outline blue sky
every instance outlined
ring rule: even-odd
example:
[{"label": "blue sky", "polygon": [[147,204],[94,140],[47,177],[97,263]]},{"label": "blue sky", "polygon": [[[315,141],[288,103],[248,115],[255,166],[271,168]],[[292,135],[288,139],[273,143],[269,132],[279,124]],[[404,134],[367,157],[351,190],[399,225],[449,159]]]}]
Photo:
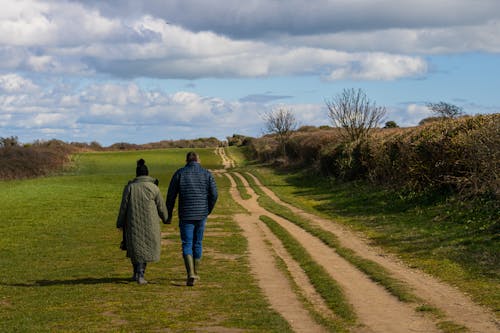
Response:
[{"label": "blue sky", "polygon": [[376,105],[387,107],[387,120],[393,120],[402,126],[413,126],[430,114],[425,103],[443,101],[461,106],[467,114],[498,113],[500,108],[500,2],[496,0],[359,0],[355,1],[341,0],[255,0],[251,1],[179,0],[161,1],[111,0],[67,1],[0,0],[0,137],[17,136],[21,142],[53,139],[83,142],[97,141],[104,145],[120,142],[144,143],[170,139],[184,139],[213,136],[223,139],[235,133],[253,136],[261,136],[264,127],[263,114],[279,107],[290,108],[301,125],[330,125],[325,103],[346,88],[361,88]]}]

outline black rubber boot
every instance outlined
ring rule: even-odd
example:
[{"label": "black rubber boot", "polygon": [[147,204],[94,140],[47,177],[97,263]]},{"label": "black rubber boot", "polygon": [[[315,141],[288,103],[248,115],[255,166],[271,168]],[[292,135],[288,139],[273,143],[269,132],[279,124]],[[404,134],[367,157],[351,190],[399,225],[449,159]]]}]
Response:
[{"label": "black rubber boot", "polygon": [[134,264],[132,264],[133,270],[133,274],[131,278],[132,281],[137,281],[138,277],[138,273],[137,264],[132,263]]},{"label": "black rubber boot", "polygon": [[194,286],[195,278],[194,267],[194,263],[193,256],[191,255],[185,255],[183,257],[186,269],[187,274],[187,278],[186,285],[189,286]]},{"label": "black rubber boot", "polygon": [[141,285],[149,283],[144,279],[144,278],[146,267],[146,263],[142,263],[137,265],[138,269],[137,278],[137,283]]}]

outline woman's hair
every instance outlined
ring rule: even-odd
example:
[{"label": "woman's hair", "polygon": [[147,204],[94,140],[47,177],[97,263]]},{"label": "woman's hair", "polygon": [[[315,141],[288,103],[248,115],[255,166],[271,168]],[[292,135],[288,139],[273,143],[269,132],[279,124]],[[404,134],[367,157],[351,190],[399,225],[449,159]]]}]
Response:
[{"label": "woman's hair", "polygon": [[141,158],[141,159],[137,161],[136,173],[136,177],[141,176],[147,176],[149,173],[147,166],[145,164],[145,160]]}]

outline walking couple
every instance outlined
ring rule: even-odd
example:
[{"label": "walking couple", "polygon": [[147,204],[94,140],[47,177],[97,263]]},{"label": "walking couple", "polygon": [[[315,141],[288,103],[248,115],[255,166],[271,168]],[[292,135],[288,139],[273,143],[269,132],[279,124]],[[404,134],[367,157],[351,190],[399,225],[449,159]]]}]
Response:
[{"label": "walking couple", "polygon": [[189,152],[186,157],[186,165],[175,172],[170,182],[165,203],[163,200],[159,189],[157,180],[149,176],[148,169],[143,159],[137,160],[136,178],[130,181],[124,188],[121,204],[117,221],[117,228],[123,229],[123,241],[121,247],[127,251],[127,255],[131,260],[133,268],[133,279],[140,284],[146,284],[144,277],[147,262],[159,262],[161,249],[161,235],[158,215],[165,224],[171,224],[176,198],[179,197],[178,212],[180,235],[182,243],[182,252],[187,274],[186,286],[192,286],[199,277],[198,273],[202,252],[202,242],[207,216],[212,212],[218,197],[215,181],[211,173],[200,165],[199,156],[194,152]]}]

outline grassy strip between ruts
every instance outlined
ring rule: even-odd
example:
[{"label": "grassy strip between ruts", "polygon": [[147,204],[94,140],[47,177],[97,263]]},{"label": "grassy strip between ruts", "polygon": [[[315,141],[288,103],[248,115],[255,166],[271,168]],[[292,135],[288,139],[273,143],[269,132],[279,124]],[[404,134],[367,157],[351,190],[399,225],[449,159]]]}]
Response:
[{"label": "grassy strip between ruts", "polygon": [[245,186],[240,178],[236,175],[232,178],[235,180],[237,189],[239,192],[242,199],[245,200],[251,199],[251,195],[248,192]]},{"label": "grassy strip between ruts", "polygon": [[311,315],[315,321],[332,332],[343,332],[346,330],[339,324],[339,320],[333,312],[329,315],[325,313],[321,313],[316,307],[311,299],[307,298],[302,287],[295,281],[285,262],[279,255],[275,253],[275,259],[278,267],[287,277],[290,283],[291,283],[292,289],[304,306],[304,307]]},{"label": "grassy strip between ruts", "polygon": [[335,249],[337,253],[368,275],[370,279],[380,284],[400,300],[404,302],[414,302],[419,300],[410,290],[408,286],[397,279],[393,278],[387,270],[373,261],[362,258],[357,255],[353,251],[342,246],[334,234],[319,227],[313,225],[307,220],[296,215],[287,208],[280,205],[268,197],[255,183],[252,178],[244,174],[247,180],[259,196],[259,203],[266,209],[286,219],[300,227],[312,235],[316,237],[331,248]]},{"label": "grassy strip between ruts", "polygon": [[268,216],[260,216],[260,218],[281,241],[286,249],[302,268],[317,291],[325,301],[329,309],[338,316],[339,321],[335,322],[329,320],[329,327],[334,328],[335,331],[346,331],[348,326],[353,324],[356,320],[356,316],[352,308],[345,298],[343,294],[342,290],[323,268],[313,260],[304,248],[281,226]]}]

